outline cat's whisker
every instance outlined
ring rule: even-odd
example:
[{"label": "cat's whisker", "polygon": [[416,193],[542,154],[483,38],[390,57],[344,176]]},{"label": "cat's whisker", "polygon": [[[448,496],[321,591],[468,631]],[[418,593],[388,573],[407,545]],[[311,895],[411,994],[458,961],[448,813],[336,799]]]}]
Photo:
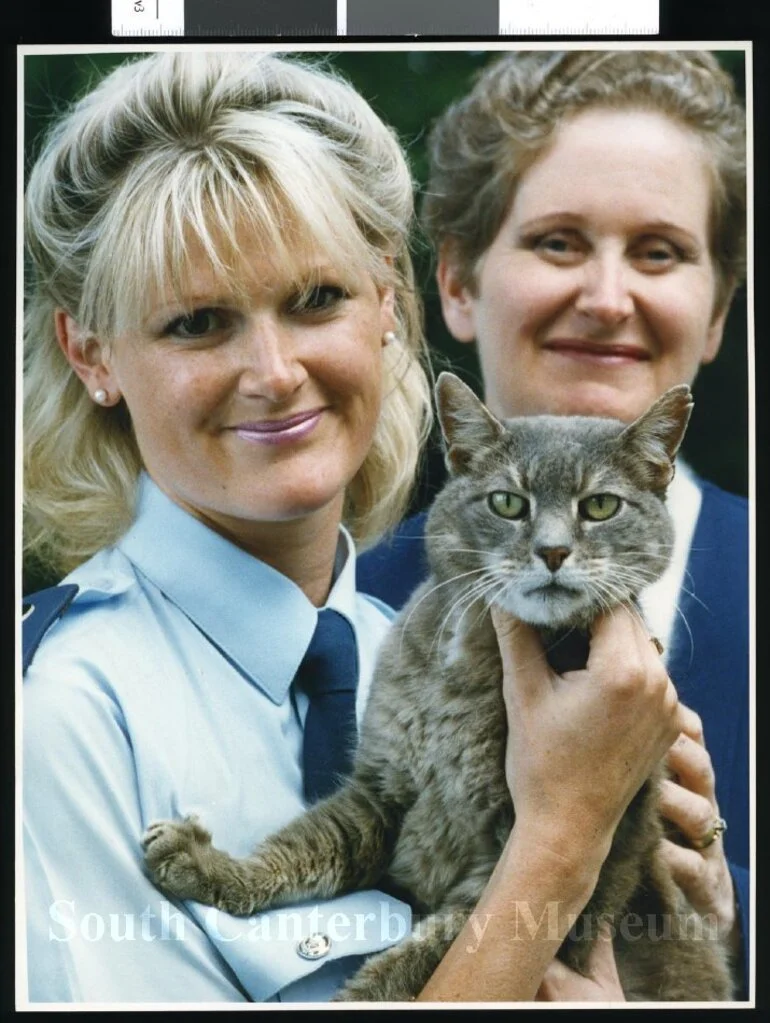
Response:
[{"label": "cat's whisker", "polygon": [[628,563],[637,567],[644,567],[650,570],[654,570],[657,574],[661,574],[667,568],[671,560],[670,553],[652,554],[643,551],[637,552],[630,551],[622,554],[612,554],[612,561],[613,565],[624,565]]},{"label": "cat's whisker", "polygon": [[486,568],[479,570],[484,573],[480,579],[473,580],[467,583],[448,607],[442,618],[441,623],[430,649],[432,653],[435,644],[440,641],[443,631],[456,608],[475,594],[477,590],[485,588],[487,584],[487,577],[490,570]]},{"label": "cat's whisker", "polygon": [[681,588],[681,592],[682,592],[690,597],[699,604],[705,611],[710,612],[710,609],[694,592],[683,585]]},{"label": "cat's whisker", "polygon": [[410,622],[413,616],[421,604],[434,593],[443,587],[457,582],[458,580],[487,571],[486,566],[464,572],[438,583],[427,591],[414,605],[411,609],[402,626],[401,631],[399,651],[399,658],[403,657],[403,643]]},{"label": "cat's whisker", "polygon": [[[436,633],[429,647],[429,655],[432,657],[435,651],[441,646],[444,641],[444,636],[447,629],[453,621],[457,609],[464,602],[469,600],[472,603],[475,598],[474,591],[464,591],[462,595],[450,606],[440,620]],[[456,634],[457,623],[453,623],[453,628]]]},{"label": "cat's whisker", "polygon": [[613,612],[619,603],[616,599],[608,601],[603,590],[595,586],[588,588],[592,598],[592,603],[596,604],[600,612]]},{"label": "cat's whisker", "polygon": [[[455,623],[455,628],[458,632],[461,627],[463,619],[472,606],[482,600],[482,609],[476,620],[477,623],[488,610],[489,606],[488,602],[484,600],[487,593],[494,589],[498,585],[496,580],[491,580],[484,588],[477,591],[467,600],[466,605],[460,613]],[[442,626],[442,633],[444,627]]]},{"label": "cat's whisker", "polygon": [[475,598],[475,594],[481,589],[482,593],[488,584],[486,573],[483,578],[465,588],[446,610],[445,614],[441,618],[440,624],[430,648],[431,654],[434,648],[440,646],[445,631],[454,616],[456,609],[460,607],[467,601],[472,602]]},{"label": "cat's whisker", "polygon": [[605,580],[597,586],[612,605],[618,605],[623,604],[629,606],[629,602],[631,598],[631,594],[627,585],[621,585],[621,581],[613,580]]},{"label": "cat's whisker", "polygon": [[613,616],[622,604],[632,615],[643,629],[647,631],[647,624],[639,606],[633,601],[630,602],[627,593],[622,594],[622,599],[617,599],[616,589],[608,581],[603,588],[603,595],[606,608]]},{"label": "cat's whisker", "polygon": [[648,579],[655,578],[647,573],[625,566],[613,565],[609,570],[607,566],[603,565],[589,565],[585,570],[586,576],[593,579],[602,579],[617,578],[621,577],[625,579]]},{"label": "cat's whisker", "polygon": [[630,599],[633,591],[638,588],[635,586],[629,586],[627,582],[616,580],[611,583],[602,575],[591,577],[584,579],[584,585],[592,593],[603,593],[609,596],[611,605],[626,602]]},{"label": "cat's whisker", "polygon": [[665,543],[656,540],[653,547],[648,546],[637,548],[624,547],[616,552],[613,556],[631,553],[643,554],[648,553],[654,554],[657,550],[672,550],[676,548],[676,543]]},{"label": "cat's whisker", "polygon": [[[682,584],[681,590],[700,604],[708,612],[710,612],[710,608],[697,596],[693,590],[688,589]],[[684,577],[692,585],[694,585],[694,581],[692,573],[685,567]],[[703,548],[700,550],[708,550],[708,548]]]},{"label": "cat's whisker", "polygon": [[497,566],[491,566],[486,576],[474,584],[475,593],[473,599],[470,603],[474,602],[496,587],[502,592],[510,584],[512,576],[510,566],[504,564]]},{"label": "cat's whisker", "polygon": [[469,585],[452,604],[442,619],[441,625],[431,646],[431,653],[436,645],[440,644],[445,629],[454,612],[463,602],[467,602],[467,606],[460,614],[455,627],[459,628],[462,618],[472,605],[489,591],[498,585],[498,576],[504,576],[500,584],[501,590],[507,586],[510,577],[509,570],[498,566],[493,566],[488,569],[486,574],[481,580],[477,580]]},{"label": "cat's whisker", "polygon": [[[640,590],[659,578],[658,573],[652,573],[640,567],[635,568],[619,565],[613,565],[611,577],[614,582],[621,582],[633,590]],[[609,581],[610,576],[606,569],[591,566],[587,571],[586,575],[590,578],[601,578]]]},{"label": "cat's whisker", "polygon": [[419,601],[416,602],[409,615],[405,621],[403,627],[406,628],[410,619],[421,603],[443,587],[452,584],[465,577],[487,571],[486,565],[481,567],[453,576],[438,583],[423,594]]},{"label": "cat's whisker", "polygon": [[599,568],[606,572],[610,571],[614,573],[617,570],[626,572],[631,571],[639,573],[649,578],[657,578],[660,574],[660,569],[658,566],[641,563],[637,560],[630,565],[620,562],[614,555],[610,558],[599,558],[585,559],[581,564],[581,566],[593,569]]},{"label": "cat's whisker", "polygon": [[642,572],[651,580],[659,578],[664,572],[669,564],[669,558],[653,559],[647,559],[645,564],[641,564],[635,559],[639,557],[629,556],[628,564],[621,559],[612,559],[613,571],[619,569],[629,569]]},{"label": "cat's whisker", "polygon": [[[488,550],[468,548],[445,548],[442,553],[467,553],[482,556],[486,559],[491,556],[495,556],[495,553]],[[498,556],[502,559],[503,555]]]},{"label": "cat's whisker", "polygon": [[[464,537],[454,531],[426,531],[422,539],[425,541],[430,541],[435,544],[442,541],[457,542],[463,542]],[[411,540],[413,537],[409,537]]]},{"label": "cat's whisker", "polygon": [[[511,584],[512,578],[509,570],[503,571],[496,571],[493,576],[487,589],[481,596],[484,596],[496,588],[495,597],[504,592]],[[486,610],[488,611],[494,601],[495,600],[487,601]]]},{"label": "cat's whisker", "polygon": [[[495,586],[497,583],[497,588],[491,599],[486,600],[482,609],[475,621],[477,622],[490,612],[492,606],[496,601],[497,597],[510,587],[511,581],[510,575],[507,572],[498,585],[497,580],[493,580],[491,585],[487,588],[486,592],[480,594],[476,599],[480,599],[487,596],[491,591],[495,590]],[[520,627],[516,624],[515,628]]]},{"label": "cat's whisker", "polygon": [[598,582],[594,582],[589,585],[589,591],[602,610],[614,614],[620,605],[633,606],[628,604],[629,596],[628,592],[616,585],[616,584],[605,578]]},{"label": "cat's whisker", "polygon": [[686,617],[677,603],[675,606],[675,610],[681,619],[685,629],[686,629],[688,636],[690,648],[690,658],[688,664],[688,670],[692,663],[694,656],[694,638],[690,627]]},{"label": "cat's whisker", "polygon": [[637,576],[636,578],[615,578],[611,583],[606,580],[599,580],[597,585],[606,585],[609,591],[615,594],[616,598],[616,602],[626,602],[632,599],[644,588],[646,584],[644,580],[639,580]]}]

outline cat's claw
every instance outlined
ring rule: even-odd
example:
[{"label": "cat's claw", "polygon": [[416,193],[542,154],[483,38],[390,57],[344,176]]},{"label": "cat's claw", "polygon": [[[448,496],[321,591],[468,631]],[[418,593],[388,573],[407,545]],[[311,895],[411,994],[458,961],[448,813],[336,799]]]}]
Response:
[{"label": "cat's claw", "polygon": [[145,863],[153,881],[167,892],[179,898],[199,898],[204,877],[203,859],[211,850],[211,834],[199,824],[196,817],[190,816],[182,820],[153,822],[146,830],[141,842],[145,857]]}]

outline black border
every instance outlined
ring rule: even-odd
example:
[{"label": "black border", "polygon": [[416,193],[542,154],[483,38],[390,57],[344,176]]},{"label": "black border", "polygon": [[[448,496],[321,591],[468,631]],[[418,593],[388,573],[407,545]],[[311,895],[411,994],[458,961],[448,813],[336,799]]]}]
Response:
[{"label": "black border", "polygon": [[[765,8],[754,0],[660,0],[660,35],[640,37],[609,36],[593,38],[609,41],[748,41],[753,45],[755,285],[754,308],[755,337],[756,519],[757,614],[756,761],[757,825],[764,819],[761,807],[768,759],[761,740],[768,704],[762,680],[767,676],[767,629],[762,627],[768,602],[762,599],[768,548],[768,490],[766,453],[769,447],[768,406],[768,303],[770,272],[766,239],[768,232],[768,140],[770,121],[768,78],[770,47]],[[17,46],[36,44],[141,46],[145,43],[178,42],[180,37],[116,38],[111,35],[111,0],[18,0],[1,18],[3,47],[1,116],[3,144],[0,159],[0,215],[3,228],[3,320],[7,369],[0,377],[0,429],[5,442],[1,481],[6,542],[0,545],[3,613],[0,617],[0,645],[11,667],[15,645],[14,538],[14,414],[15,392],[14,350],[16,293],[16,114]],[[767,876],[763,868],[762,835],[757,828],[756,929],[756,1007],[768,1007],[768,971],[763,969],[765,944],[762,909],[767,905]],[[12,669],[5,674],[4,698],[0,704],[0,726],[8,740],[3,743],[2,775],[7,785],[7,808],[14,802],[14,727]],[[6,927],[6,934],[1,1009],[13,1007],[13,930]],[[0,881],[6,905],[12,914],[15,901],[14,857],[6,851],[0,862]],[[344,46],[346,41],[415,42],[415,36],[329,38],[281,36],[281,42],[320,42]],[[209,36],[186,40],[194,43],[275,41],[275,37],[245,36]],[[477,42],[532,41],[533,36],[483,36]],[[538,42],[583,41],[575,36],[540,36]],[[437,41],[443,37],[419,36],[421,42]]]}]

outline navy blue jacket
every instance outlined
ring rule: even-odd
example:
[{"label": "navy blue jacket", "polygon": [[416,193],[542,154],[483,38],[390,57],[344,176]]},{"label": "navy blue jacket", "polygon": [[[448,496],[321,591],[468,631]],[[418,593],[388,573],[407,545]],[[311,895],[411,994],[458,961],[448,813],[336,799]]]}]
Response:
[{"label": "navy blue jacket", "polygon": [[[748,507],[745,499],[726,493],[706,481],[699,481],[704,496],[691,548],[672,641],[667,665],[681,700],[700,714],[716,777],[716,791],[720,812],[729,824],[724,840],[739,903],[744,944],[744,978],[748,971],[749,895],[749,666]],[[399,609],[428,574],[424,537],[426,511],[403,522],[394,535],[358,558],[358,588]],[[748,997],[745,986],[740,998]]]}]

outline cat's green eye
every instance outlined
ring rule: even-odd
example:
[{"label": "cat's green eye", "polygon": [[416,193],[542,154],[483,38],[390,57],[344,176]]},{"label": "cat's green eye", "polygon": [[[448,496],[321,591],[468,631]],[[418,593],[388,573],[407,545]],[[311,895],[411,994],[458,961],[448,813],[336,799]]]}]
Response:
[{"label": "cat's green eye", "polygon": [[621,499],[613,494],[595,494],[580,501],[578,507],[580,513],[583,518],[590,521],[603,521],[609,519],[620,509]]},{"label": "cat's green eye", "polygon": [[499,516],[508,519],[521,519],[525,517],[530,509],[528,500],[513,492],[501,491],[491,492],[488,498],[488,503],[491,510]]}]

